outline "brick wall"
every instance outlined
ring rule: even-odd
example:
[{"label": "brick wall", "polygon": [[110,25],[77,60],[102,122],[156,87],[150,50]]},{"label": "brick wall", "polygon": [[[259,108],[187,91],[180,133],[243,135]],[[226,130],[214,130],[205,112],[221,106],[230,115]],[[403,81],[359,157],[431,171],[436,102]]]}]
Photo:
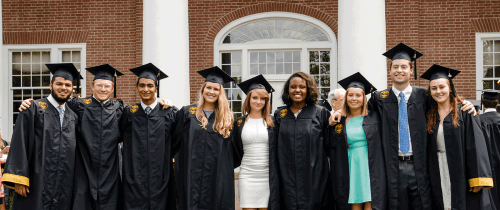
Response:
[{"label": "brick wall", "polygon": [[[4,44],[40,44],[63,43],[87,43],[86,62],[87,67],[108,63],[126,74],[117,79],[117,97],[122,99],[129,104],[140,101],[135,90],[136,77],[128,70],[142,63],[142,0],[113,0],[101,1],[75,0],[71,1],[65,0],[51,1],[43,0],[39,1],[31,0],[2,0],[2,5]],[[86,73],[87,95],[91,95],[91,81],[93,75]]]}]

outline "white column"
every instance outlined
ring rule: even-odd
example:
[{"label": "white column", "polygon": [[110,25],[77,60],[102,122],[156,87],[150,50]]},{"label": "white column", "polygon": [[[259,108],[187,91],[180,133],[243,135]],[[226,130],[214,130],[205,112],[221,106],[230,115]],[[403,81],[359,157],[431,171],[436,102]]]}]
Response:
[{"label": "white column", "polygon": [[189,67],[189,44],[188,21],[188,0],[177,0],[173,1],[157,0],[144,0],[143,7],[143,64],[151,62],[170,77],[161,81],[160,88],[160,98],[169,99],[179,108],[190,103]]},{"label": "white column", "polygon": [[338,13],[338,59],[338,79],[340,80],[358,71],[374,85],[379,90],[387,88],[387,67],[386,58],[382,55],[386,50],[386,33],[385,10],[385,4],[384,0],[339,0]]},{"label": "white column", "polygon": [[[8,75],[8,65],[0,64],[0,76],[1,74],[0,83],[1,84],[0,89],[0,117],[0,128],[2,132],[2,138],[10,142],[10,138],[8,130],[8,124],[9,126],[8,120],[9,116],[8,115],[9,111],[8,110],[8,104],[10,100],[8,98]],[[7,61],[8,63],[8,59],[3,57],[8,55],[4,54],[3,43],[3,29],[2,6],[2,0],[0,0],[0,63]]]}]

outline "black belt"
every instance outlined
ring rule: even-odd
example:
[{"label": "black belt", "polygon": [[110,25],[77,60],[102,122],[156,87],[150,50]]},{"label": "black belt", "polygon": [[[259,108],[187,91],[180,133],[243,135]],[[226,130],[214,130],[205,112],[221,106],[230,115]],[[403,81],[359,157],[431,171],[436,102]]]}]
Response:
[{"label": "black belt", "polygon": [[411,156],[399,156],[399,160],[406,161],[414,160],[413,159],[413,155],[409,155]]}]

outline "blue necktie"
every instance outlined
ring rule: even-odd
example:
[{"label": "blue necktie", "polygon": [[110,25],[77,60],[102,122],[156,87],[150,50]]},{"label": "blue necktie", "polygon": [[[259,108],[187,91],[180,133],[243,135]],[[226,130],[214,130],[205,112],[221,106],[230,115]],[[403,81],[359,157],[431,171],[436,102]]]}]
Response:
[{"label": "blue necktie", "polygon": [[399,95],[401,99],[398,108],[399,108],[398,113],[399,133],[400,149],[404,154],[408,153],[409,149],[410,149],[409,134],[408,120],[407,111],[407,106],[404,95],[401,91]]},{"label": "blue necktie", "polygon": [[60,124],[61,128],[62,128],[64,116],[64,110],[62,109],[62,105],[59,105],[58,108],[58,110],[60,114]]},{"label": "blue necktie", "polygon": [[145,111],[148,116],[151,112],[151,107],[149,106],[147,106],[145,110]]}]

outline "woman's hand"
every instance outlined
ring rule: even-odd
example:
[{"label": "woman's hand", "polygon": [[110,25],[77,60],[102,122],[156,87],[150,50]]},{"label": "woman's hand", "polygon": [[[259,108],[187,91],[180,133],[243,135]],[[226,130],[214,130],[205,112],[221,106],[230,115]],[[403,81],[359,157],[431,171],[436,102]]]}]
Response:
[{"label": "woman's hand", "polygon": [[24,110],[28,109],[29,108],[31,104],[30,102],[34,100],[32,99],[27,99],[23,101],[18,110],[21,112]]},{"label": "woman's hand", "polygon": [[470,188],[470,191],[476,193],[480,191],[483,187],[484,186],[477,186],[479,187],[474,187]]},{"label": "woman's hand", "polygon": [[340,112],[336,112],[330,116],[329,121],[329,125],[332,126],[333,126],[340,122],[342,116]]},{"label": "woman's hand", "polygon": [[160,99],[159,102],[159,104],[163,106],[162,109],[167,109],[171,107],[173,107],[173,105],[171,101],[166,99]]},{"label": "woman's hand", "polygon": [[29,187],[21,184],[17,184],[16,182],[15,187],[15,189],[16,193],[24,197],[27,197],[27,195],[29,192]]}]

